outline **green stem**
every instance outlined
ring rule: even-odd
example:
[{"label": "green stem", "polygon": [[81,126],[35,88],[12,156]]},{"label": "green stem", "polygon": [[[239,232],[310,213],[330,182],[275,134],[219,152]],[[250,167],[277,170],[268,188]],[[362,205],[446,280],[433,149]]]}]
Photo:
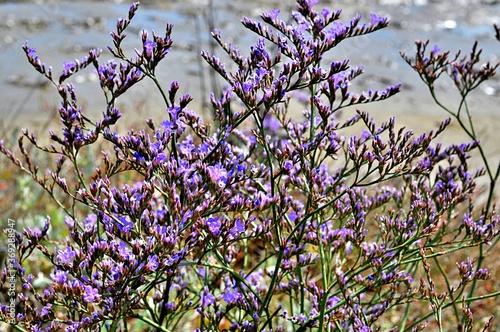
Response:
[{"label": "green stem", "polygon": [[[472,140],[477,141],[477,135],[476,135],[472,119],[466,99],[467,93],[463,94],[457,113],[452,112],[439,102],[433,88],[429,86],[429,89],[434,100],[437,104],[456,119],[460,126],[464,131]],[[491,208],[494,195],[494,191],[500,170],[500,164],[495,175],[493,175],[492,170],[490,166],[485,152],[481,144],[478,144],[477,148],[478,148],[482,161],[487,173],[490,182],[489,187],[487,202],[483,212],[486,218]],[[476,271],[480,269],[484,260],[483,250],[484,251],[482,242],[479,246],[480,254],[477,262]],[[460,117],[460,112],[463,106],[465,108],[469,123],[469,130]],[[468,295],[473,296],[477,286],[477,279],[474,279]],[[497,240],[495,244],[499,241]]]},{"label": "green stem", "polygon": [[[286,243],[281,243],[282,239],[282,235],[280,223],[277,217],[276,204],[272,204],[273,223],[276,230],[276,237],[278,241],[279,252],[278,259],[276,262],[274,271],[268,291],[264,300],[258,311],[258,315],[261,316],[263,311],[266,311],[268,318],[269,316],[268,305],[271,300],[276,282],[280,273],[280,268],[284,250]],[[274,174],[274,170],[272,158],[272,153],[266,140],[266,135],[263,123],[263,119],[269,111],[267,108],[262,118],[255,111],[253,114],[258,127],[264,149],[266,150],[267,162],[269,169],[269,179],[271,186],[271,196],[274,197],[276,184]]]},{"label": "green stem", "polygon": [[29,331],[24,329],[20,326],[16,324],[10,324],[10,327],[18,331],[25,332],[29,332]]},{"label": "green stem", "polygon": [[148,317],[137,314],[136,317],[137,318],[142,321],[148,324],[153,327],[154,327],[159,331],[168,332],[172,332],[168,329],[163,327],[152,320]]},{"label": "green stem", "polygon": [[[328,289],[329,285],[328,274],[326,266],[328,261],[325,257],[325,252],[323,244],[320,224],[318,221],[318,229],[317,233],[318,239],[318,244],[320,253],[321,275],[323,285],[323,289]],[[320,304],[319,323],[319,327],[318,332],[322,332],[324,327],[324,319],[328,294],[328,292],[324,292]]]},{"label": "green stem", "polygon": [[408,319],[411,307],[411,303],[407,303],[404,315],[403,314],[403,318],[401,322],[399,331],[404,331],[406,324],[406,323]]},{"label": "green stem", "polygon": [[[466,298],[463,300],[467,303],[496,297],[500,296],[500,291],[496,291],[498,292],[490,293],[490,294],[473,297]],[[409,326],[408,327],[403,329],[402,331],[411,331],[413,327],[414,327],[423,321],[424,321],[433,315],[434,313],[433,314],[432,312],[425,315],[414,322]],[[442,306],[442,309],[446,309],[448,307],[452,305],[455,305],[456,301],[457,300],[454,301],[446,304]]]},{"label": "green stem", "polygon": [[[455,119],[456,119],[460,126],[463,130],[472,140],[477,141],[477,137],[473,126],[473,122],[469,112],[468,106],[465,100],[466,95],[463,97],[457,113],[454,113],[441,103],[438,99],[433,88],[429,87],[429,90],[434,101],[439,106],[448,113]],[[494,188],[497,180],[500,173],[500,164],[497,170],[497,174],[494,176],[488,161],[488,159],[481,144],[478,144],[478,149],[484,166],[488,175],[490,182],[490,186],[489,190],[488,199],[486,206],[485,214],[488,213],[492,203],[493,197]],[[468,114],[470,126],[470,131],[462,120],[460,116],[460,110],[463,104],[465,105],[467,114]]]},{"label": "green stem", "polygon": [[[449,280],[447,276],[446,272],[437,257],[434,257],[434,260],[443,277],[445,281],[449,296],[452,302],[455,301],[453,294],[454,290],[452,288]],[[459,315],[458,310],[455,305],[453,307],[455,317],[457,321],[457,323],[460,319]]]}]

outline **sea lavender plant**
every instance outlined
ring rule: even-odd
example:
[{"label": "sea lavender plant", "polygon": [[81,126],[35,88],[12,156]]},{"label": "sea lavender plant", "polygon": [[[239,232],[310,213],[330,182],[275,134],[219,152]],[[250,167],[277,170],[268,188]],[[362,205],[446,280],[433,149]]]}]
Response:
[{"label": "sea lavender plant", "polygon": [[[468,152],[481,146],[478,142],[444,147],[434,141],[451,121],[446,119],[437,130],[416,137],[411,130],[396,127],[395,117],[378,126],[368,113],[350,107],[386,99],[400,91],[400,85],[354,94],[349,84],[364,72],[361,67],[350,68],[349,59],[325,63],[325,55],[343,41],[387,27],[388,20],[372,14],[367,24],[359,14],[345,24],[340,21],[341,11],[316,10],[314,0],[298,0],[289,24],[276,10],[261,15],[262,23],[245,17],[243,25],[261,37],[245,56],[236,46],[225,43],[219,30],[211,34],[235,65],[233,72],[214,54],[203,51],[201,55],[228,84],[220,95],[212,94],[213,116],[207,121],[189,107],[191,95],[177,96],[180,86],[175,80],[165,91],[154,72],[173,46],[170,23],[162,36],[141,32],[141,46],[131,55],[121,45],[139,4],[132,4],[127,18],[119,18],[109,51],[116,59],[100,62],[97,48],[82,60],[66,63],[58,80],[27,43],[24,47],[29,62],[54,85],[63,100],[59,109],[61,132],[49,131],[53,144],[44,147],[26,128],[19,140],[21,160],[1,142],[0,151],[42,186],[66,214],[67,237],[52,231],[49,216],[41,230],[27,228],[15,235],[18,254],[15,264],[16,278],[21,281],[16,298],[16,315],[13,319],[2,302],[0,320],[21,331],[145,330],[170,331],[185,328],[202,331],[325,331],[423,330],[432,314],[439,330],[473,326],[471,305],[481,300],[472,295],[477,280],[487,280],[491,274],[466,250],[496,241],[499,230],[492,197],[482,212],[474,208],[475,176],[467,167]],[[121,117],[115,101],[145,77],[155,82],[167,112],[158,126],[152,118],[146,121],[147,128],[120,134],[113,127]],[[70,76],[90,65],[96,70],[107,106],[101,119],[89,119],[80,108]],[[459,257],[458,253],[467,256],[457,264],[457,278],[446,278],[446,291],[439,291],[431,263]],[[92,174],[84,173],[78,156],[98,142],[105,142],[113,148],[104,151]],[[35,147],[56,157],[53,168],[42,175],[24,144],[26,139]],[[50,266],[42,272],[51,282],[37,285],[28,259],[38,253]],[[293,109],[293,100],[306,93],[308,106],[301,113]],[[455,308],[455,320],[444,322],[443,316],[448,307]],[[8,271],[2,271],[1,290],[8,289]],[[348,134],[345,129],[363,127],[358,135]],[[414,66],[424,76],[428,66]],[[494,290],[482,298],[499,296]],[[456,308],[462,303],[463,316]],[[463,67],[464,75],[472,69]]]}]

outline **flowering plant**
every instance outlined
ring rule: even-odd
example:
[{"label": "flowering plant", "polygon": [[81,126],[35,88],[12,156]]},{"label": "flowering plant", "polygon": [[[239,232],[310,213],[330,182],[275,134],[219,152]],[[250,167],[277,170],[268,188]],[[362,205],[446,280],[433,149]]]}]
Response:
[{"label": "flowering plant", "polygon": [[[125,32],[140,5],[133,3],[127,17],[118,19],[109,50],[116,59],[99,62],[100,49],[91,50],[83,60],[66,63],[58,79],[28,44],[23,47],[30,63],[55,86],[62,100],[59,111],[62,127],[60,132],[50,131],[51,146],[43,146],[26,128],[18,141],[23,161],[0,143],[0,151],[41,185],[65,212],[66,235],[52,231],[49,216],[42,229],[25,229],[16,235],[16,277],[23,282],[16,299],[17,314],[12,318],[7,306],[2,306],[0,319],[21,331],[144,330],[171,331],[184,327],[200,330],[259,331],[370,331],[381,329],[423,331],[431,315],[440,330],[452,327],[470,330],[473,326],[471,306],[486,298],[498,298],[498,290],[476,296],[476,281],[490,279],[490,272],[480,265],[484,249],[498,240],[498,215],[494,212],[495,187],[498,177],[481,152],[491,184],[486,207],[475,208],[476,178],[484,172],[470,173],[467,162],[470,151],[481,148],[473,129],[469,130],[473,143],[444,147],[434,141],[451,122],[446,119],[437,130],[416,137],[411,130],[397,129],[394,118],[378,126],[366,111],[353,114],[346,108],[387,99],[400,91],[400,85],[358,93],[350,92],[350,83],[364,72],[361,67],[350,68],[349,59],[323,64],[325,54],[347,39],[374,32],[388,25],[388,20],[372,14],[368,24],[358,15],[345,24],[340,22],[341,11],[314,10],[314,0],[298,0],[289,25],[276,10],[260,15],[265,24],[245,18],[242,25],[262,37],[245,56],[235,46],[224,42],[219,31],[211,33],[236,66],[231,72],[216,55],[203,51],[201,55],[228,85],[221,95],[211,95],[213,114],[208,122],[189,107],[191,95],[178,96],[179,84],[175,81],[164,91],[154,72],[172,48],[172,25],[167,24],[164,35],[141,33],[141,46],[132,57],[122,48]],[[430,88],[441,73],[450,73],[463,97],[494,73],[496,67],[488,64],[477,70],[472,67],[480,59],[475,47],[470,60],[457,61],[436,49],[426,56],[426,43],[419,43],[415,59],[405,58]],[[166,117],[158,124],[149,118],[146,128],[119,134],[113,128],[122,115],[114,104],[128,89],[147,77],[155,83],[165,103]],[[96,69],[107,106],[100,119],[89,119],[78,104],[71,76],[89,66]],[[79,156],[99,141],[108,145],[92,174],[84,173]],[[52,169],[42,174],[25,147],[25,139],[42,151],[57,157]],[[50,265],[48,284],[36,284],[28,259],[38,251]],[[442,269],[441,261],[464,256],[455,275]],[[307,101],[302,114],[292,111],[297,99]],[[347,129],[365,126],[357,135],[348,134]],[[1,287],[6,289],[8,273],[4,269]],[[471,248],[481,248],[477,261]],[[446,110],[459,121],[461,114]]]}]

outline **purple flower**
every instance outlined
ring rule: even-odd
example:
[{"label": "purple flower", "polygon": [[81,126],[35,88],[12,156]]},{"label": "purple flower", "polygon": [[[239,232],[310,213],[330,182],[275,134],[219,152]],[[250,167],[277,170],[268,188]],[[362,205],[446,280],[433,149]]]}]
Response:
[{"label": "purple flower", "polygon": [[224,292],[222,296],[223,300],[229,305],[233,305],[241,298],[241,294],[237,288],[233,287],[228,287]]},{"label": "purple flower", "polygon": [[147,58],[145,59],[151,60],[153,56],[154,51],[157,45],[156,42],[155,42],[151,40],[146,40],[144,43],[143,48],[144,46],[144,53],[143,55]]},{"label": "purple flower", "polygon": [[129,233],[132,229],[134,225],[131,221],[129,221],[127,217],[119,217],[118,219],[117,226],[120,231],[125,233]]},{"label": "purple flower", "polygon": [[55,270],[54,273],[51,274],[52,279],[57,283],[61,285],[65,284],[67,280],[67,276],[69,272],[67,271]]},{"label": "purple flower", "polygon": [[269,67],[271,64],[271,58],[265,47],[265,43],[264,39],[259,39],[259,40],[255,46],[251,47],[251,54],[250,54],[252,62],[262,74],[264,69]]},{"label": "purple flower", "polygon": [[379,24],[383,24],[383,25],[387,24],[388,21],[387,18],[382,17],[372,13],[370,15],[371,20],[371,24],[372,26],[376,26]]},{"label": "purple flower", "polygon": [[37,54],[35,49],[28,46],[28,45],[27,41],[23,46],[23,50],[24,50],[29,62],[35,69],[46,77],[50,80],[52,80],[52,67],[48,67],[43,63],[42,63]]},{"label": "purple flower", "polygon": [[72,249],[72,248],[68,246],[62,251],[60,250],[57,256],[57,259],[58,263],[64,266],[73,267],[73,263],[74,259],[76,256],[76,251]]},{"label": "purple flower", "polygon": [[264,14],[262,15],[265,15],[270,18],[270,19],[274,21],[274,20],[278,20],[278,17],[280,13],[280,10],[271,10],[271,11]]},{"label": "purple flower", "polygon": [[218,217],[211,217],[213,218],[209,218],[206,223],[207,223],[208,230],[209,230],[212,236],[217,237],[220,235],[221,223],[220,218]]},{"label": "purple flower", "polygon": [[78,322],[72,322],[70,323],[72,324],[65,328],[65,332],[77,332],[81,330],[81,327],[82,323]]},{"label": "purple flower", "polygon": [[146,270],[149,272],[153,272],[157,270],[159,266],[158,259],[157,255],[151,255],[153,256],[149,256],[147,262],[146,266]]},{"label": "purple flower", "polygon": [[70,62],[64,62],[64,68],[61,75],[59,79],[59,84],[62,84],[64,81],[75,73],[85,68],[91,63],[97,64],[97,58],[99,57],[101,50],[95,49],[89,50],[89,55],[84,57],[80,60],[76,59]]},{"label": "purple flower", "polygon": [[216,165],[207,167],[208,173],[210,177],[211,180],[220,188],[224,188],[227,184],[228,179],[227,176],[228,174],[226,170],[222,167],[222,165],[217,163]]},{"label": "purple flower", "polygon": [[47,304],[47,306],[43,306],[40,312],[40,316],[44,316],[49,315],[52,310],[52,304]]},{"label": "purple flower", "polygon": [[348,28],[345,24],[341,22],[336,21],[332,23],[330,28],[327,32],[327,38],[328,38],[333,41],[337,41],[337,38],[339,38],[343,36],[347,32]]},{"label": "purple flower", "polygon": [[230,231],[231,235],[236,236],[237,236],[241,233],[245,232],[246,229],[244,224],[240,219],[236,219],[234,225],[231,229]]},{"label": "purple flower", "polygon": [[214,304],[216,299],[212,293],[210,293],[209,289],[206,285],[200,295],[200,297],[201,307],[204,309]]},{"label": "purple flower", "polygon": [[312,10],[313,6],[319,3],[319,0],[303,0],[298,2],[299,4],[299,6],[305,5],[305,9],[309,11]]},{"label": "purple flower", "polygon": [[97,73],[99,77],[101,85],[101,87],[106,87],[111,90],[114,88],[115,83],[115,79],[117,75],[116,71],[117,65],[116,61],[113,58],[105,63],[99,66],[97,70]]},{"label": "purple flower", "polygon": [[83,223],[85,227],[86,230],[90,230],[94,228],[97,222],[97,215],[93,214],[88,214]]},{"label": "purple flower", "polygon": [[281,124],[278,119],[275,119],[277,118],[271,115],[273,114],[268,114],[264,119],[263,123],[266,129],[267,129],[271,132],[269,133],[276,133],[282,128]]},{"label": "purple flower", "polygon": [[84,288],[83,300],[87,303],[99,303],[101,299],[98,289],[91,287],[93,286],[86,285]]},{"label": "purple flower", "polygon": [[64,62],[64,64],[63,75],[68,76],[74,73],[77,69],[77,63],[73,62]]},{"label": "purple flower", "polygon": [[164,130],[166,135],[169,136],[174,132],[175,124],[176,123],[166,120],[161,122],[161,126],[162,126]]},{"label": "purple flower", "polygon": [[35,240],[40,239],[42,236],[42,232],[37,228],[33,229],[29,228],[24,231],[24,232],[28,238]]},{"label": "purple flower", "polygon": [[27,43],[26,45],[26,52],[27,56],[35,61],[39,61],[37,60],[39,59],[35,49],[27,46]]}]

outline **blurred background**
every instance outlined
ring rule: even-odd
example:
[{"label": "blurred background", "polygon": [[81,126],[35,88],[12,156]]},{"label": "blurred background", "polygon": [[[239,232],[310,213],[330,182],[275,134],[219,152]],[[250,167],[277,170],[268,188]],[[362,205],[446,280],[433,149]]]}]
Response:
[{"label": "blurred background", "polygon": [[[320,1],[316,8],[343,9],[342,21],[347,22],[357,13],[362,13],[365,23],[370,20],[369,13],[390,17],[390,27],[372,34],[344,41],[331,52],[331,60],[351,59],[351,66],[365,65],[366,73],[357,79],[353,85],[354,92],[370,89],[383,89],[390,84],[403,83],[403,92],[388,101],[361,108],[375,110],[386,118],[390,114],[418,127],[430,117],[445,118],[445,114],[434,105],[425,87],[416,74],[401,58],[400,51],[413,55],[415,51],[414,41],[430,39],[430,48],[437,44],[442,50],[463,51],[466,56],[476,39],[483,50],[482,61],[499,62],[500,44],[494,37],[493,23],[500,24],[500,1],[494,0],[351,0],[333,1]],[[4,128],[23,127],[40,127],[52,117],[59,102],[57,95],[47,81],[30,66],[21,47],[26,41],[36,50],[43,63],[53,66],[55,76],[61,71],[63,62],[83,58],[91,48],[103,48],[102,61],[111,57],[107,47],[112,44],[108,32],[114,29],[117,17],[127,15],[130,1],[88,1],[39,0],[35,1],[0,1],[0,113]],[[280,18],[287,19],[295,4],[293,0],[169,0],[144,0],[129,29],[125,45],[128,53],[132,56],[134,47],[140,47],[140,30],[144,29],[162,34],[166,21],[174,24],[174,48],[161,65],[158,75],[166,88],[174,79],[179,81],[182,93],[191,93],[194,97],[192,108],[203,108],[217,83],[199,54],[203,48],[220,56],[224,54],[211,42],[210,31],[217,27],[225,40],[240,46],[243,55],[258,38],[240,24],[240,19],[245,16],[258,20],[260,13],[276,8],[281,9]],[[118,102],[124,114],[141,119],[163,113],[163,107],[153,86],[144,81]],[[100,114],[105,104],[96,75],[90,68],[72,77],[81,103],[90,114]],[[499,125],[500,82],[498,77],[486,83],[471,97],[471,108],[480,116]],[[457,102],[457,94],[450,79],[444,79],[439,82],[440,93],[451,103]],[[432,127],[436,121],[428,121]]]}]

